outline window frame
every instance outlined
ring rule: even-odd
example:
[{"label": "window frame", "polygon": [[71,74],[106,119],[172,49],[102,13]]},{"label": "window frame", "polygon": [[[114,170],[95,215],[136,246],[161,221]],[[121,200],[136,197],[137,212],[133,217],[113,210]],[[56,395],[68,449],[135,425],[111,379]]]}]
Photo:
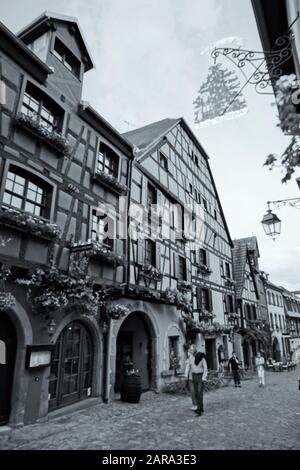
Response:
[{"label": "window frame", "polygon": [[[165,154],[161,151],[159,151],[159,163],[160,167],[166,171],[167,173],[168,171],[168,159]],[[162,161],[164,162],[162,165]]]},{"label": "window frame", "polygon": [[10,159],[7,159],[4,167],[2,183],[0,189],[0,195],[1,207],[6,207],[21,211],[24,209],[19,209],[15,207],[4,204],[3,201],[5,190],[5,186],[7,178],[8,173],[11,166],[17,167],[21,171],[30,175],[32,174],[34,178],[49,186],[48,212],[49,216],[45,218],[45,217],[35,215],[30,212],[24,212],[32,216],[46,220],[53,223],[55,205],[57,189],[57,185],[53,183],[50,179],[41,174],[37,171],[28,167],[23,164]]},{"label": "window frame", "polygon": [[[82,65],[80,60],[63,42],[57,34],[53,40],[53,44],[51,50],[51,52],[58,61],[74,76],[79,80],[81,80],[81,71]],[[62,48],[62,54],[56,49],[56,45]],[[66,60],[67,57],[70,60]],[[73,66],[71,65],[73,61]]]},{"label": "window frame", "polygon": [[[113,217],[108,214],[107,213],[102,216],[101,215],[97,215],[97,207],[95,206],[91,206],[90,208],[89,229],[89,237],[91,241],[95,242],[108,247],[113,251],[115,248],[116,222],[113,218]],[[113,227],[113,232],[114,238],[108,238],[110,237],[103,238],[103,240],[98,240],[94,238],[93,237],[93,233],[97,233],[93,228],[94,223],[93,219],[94,217],[101,218],[108,218],[112,221]],[[102,224],[104,225],[104,230],[107,223],[106,225]]]},{"label": "window frame", "polygon": [[[120,169],[121,165],[120,166],[121,161],[120,156],[108,145],[104,142],[100,141],[98,146],[96,158],[95,173],[104,173],[118,180],[119,180]],[[107,166],[106,161],[110,161],[109,155],[113,159],[114,159],[116,164],[116,168],[114,172],[112,173],[105,171],[106,169],[110,170],[110,165]],[[103,162],[101,162],[103,168],[104,169],[100,170],[99,165],[99,155],[103,155]],[[101,144],[104,148],[104,152],[101,152]]]}]

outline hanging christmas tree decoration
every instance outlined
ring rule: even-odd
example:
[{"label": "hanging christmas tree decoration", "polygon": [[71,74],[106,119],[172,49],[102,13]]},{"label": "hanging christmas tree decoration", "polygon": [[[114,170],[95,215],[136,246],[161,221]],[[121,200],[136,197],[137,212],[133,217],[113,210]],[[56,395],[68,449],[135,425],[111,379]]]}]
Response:
[{"label": "hanging christmas tree decoration", "polygon": [[247,113],[247,106],[244,98],[241,92],[240,83],[238,78],[234,72],[224,68],[219,64],[215,64],[209,68],[209,73],[205,81],[201,86],[198,92],[197,98],[194,102],[195,116],[195,125],[197,129],[208,125],[217,123],[225,119],[232,119],[238,117]]}]

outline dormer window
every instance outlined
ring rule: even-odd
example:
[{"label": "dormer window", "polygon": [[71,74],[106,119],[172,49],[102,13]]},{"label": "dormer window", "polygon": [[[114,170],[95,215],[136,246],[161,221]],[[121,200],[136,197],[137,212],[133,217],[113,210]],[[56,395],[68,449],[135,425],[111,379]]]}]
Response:
[{"label": "dormer window", "polygon": [[37,88],[32,85],[33,84],[28,83],[26,90],[24,94],[21,110],[22,113],[38,121],[41,126],[45,128],[50,132],[60,130],[62,119],[62,110],[48,97],[41,91]]},{"label": "dormer window", "polygon": [[98,154],[97,165],[97,172],[103,173],[101,172],[103,172],[107,174],[116,178],[118,177],[118,163],[119,158],[118,157],[109,147],[102,143],[101,142],[100,147]]},{"label": "dormer window", "polygon": [[53,53],[58,60],[71,72],[78,78],[79,78],[80,74],[80,62],[72,52],[57,38],[55,40],[54,50],[53,48]]}]

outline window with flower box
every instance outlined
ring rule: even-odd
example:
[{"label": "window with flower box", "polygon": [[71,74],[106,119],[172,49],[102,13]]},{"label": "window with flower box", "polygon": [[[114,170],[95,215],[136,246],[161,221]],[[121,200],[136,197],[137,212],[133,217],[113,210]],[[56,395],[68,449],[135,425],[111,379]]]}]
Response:
[{"label": "window with flower box", "polygon": [[63,112],[61,108],[50,98],[44,93],[36,87],[30,83],[28,83],[24,94],[22,103],[21,112],[25,115],[35,120],[44,128],[49,132],[60,131],[62,127],[63,116]]},{"label": "window with flower box", "polygon": [[2,204],[8,207],[18,209],[36,216],[48,219],[50,218],[50,214],[52,193],[52,187],[44,181],[36,176],[14,165],[10,165],[10,167],[6,177],[5,186]]},{"label": "window with flower box", "polygon": [[146,266],[149,265],[154,266],[154,268],[156,264],[155,247],[155,242],[149,239],[145,240],[145,254],[144,261]]}]

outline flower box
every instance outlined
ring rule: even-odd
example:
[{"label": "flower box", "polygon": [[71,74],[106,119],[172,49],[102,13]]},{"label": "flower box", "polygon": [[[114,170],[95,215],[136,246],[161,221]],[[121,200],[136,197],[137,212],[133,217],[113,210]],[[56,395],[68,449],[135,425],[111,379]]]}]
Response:
[{"label": "flower box", "polygon": [[158,269],[151,265],[145,265],[147,266],[143,266],[141,270],[141,274],[145,277],[150,279],[159,281],[161,280],[163,275],[162,274]]},{"label": "flower box", "polygon": [[197,270],[198,268],[198,272],[201,272],[203,274],[208,275],[212,273],[212,271],[207,265],[203,264],[199,264]]},{"label": "flower box", "polygon": [[40,140],[44,142],[56,151],[57,153],[68,156],[71,152],[70,146],[67,140],[60,132],[56,131],[50,131],[44,126],[40,123],[39,115],[33,115],[29,116],[21,112],[15,117],[15,124],[29,132]]},{"label": "flower box", "polygon": [[10,228],[17,229],[23,232],[29,233],[32,235],[49,240],[53,240],[59,238],[60,234],[60,228],[55,224],[51,223],[46,220],[24,212],[15,209],[3,208],[0,211],[0,225]]},{"label": "flower box", "polygon": [[178,281],[177,285],[179,290],[185,291],[189,291],[192,290],[192,283],[187,281]]},{"label": "flower box", "polygon": [[212,311],[202,310],[199,313],[199,319],[209,320],[210,319],[214,318],[215,316]]},{"label": "flower box", "polygon": [[124,265],[124,256],[112,250],[110,246],[93,241],[90,242],[80,243],[72,245],[71,250],[73,252],[80,251],[84,251],[87,257],[97,259],[111,265],[115,267],[122,265]]},{"label": "flower box", "polygon": [[118,193],[119,194],[125,194],[127,191],[127,186],[118,181],[118,179],[104,172],[97,171],[93,176],[95,180],[100,182],[102,183],[110,189]]}]

